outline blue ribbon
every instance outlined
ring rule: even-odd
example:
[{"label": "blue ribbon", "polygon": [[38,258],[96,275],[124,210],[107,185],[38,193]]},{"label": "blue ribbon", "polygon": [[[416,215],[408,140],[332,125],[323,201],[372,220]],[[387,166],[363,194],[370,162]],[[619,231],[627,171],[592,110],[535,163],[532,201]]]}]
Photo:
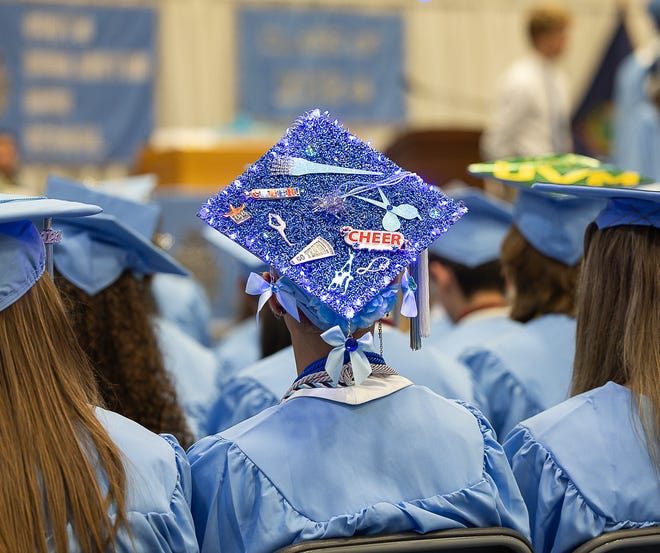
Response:
[{"label": "blue ribbon", "polygon": [[354,383],[357,385],[361,384],[372,372],[370,363],[364,352],[367,351],[373,351],[373,338],[370,331],[357,340],[351,336],[346,336],[339,326],[334,326],[321,334],[321,337],[325,342],[334,347],[328,355],[325,366],[325,370],[330,376],[336,385],[339,381],[344,363],[344,358],[345,352],[349,352],[350,362],[352,367]]},{"label": "blue ribbon", "polygon": [[248,278],[245,291],[250,295],[260,295],[256,317],[258,324],[259,318],[259,312],[274,293],[282,308],[298,322],[300,322],[295,297],[288,291],[278,285],[278,282],[272,283],[267,282],[261,275],[251,272]]},{"label": "blue ribbon", "polygon": [[418,310],[415,295],[417,288],[417,286],[414,280],[409,274],[406,268],[401,279],[401,288],[403,293],[403,297],[400,312],[403,315],[410,318],[416,317],[418,314]]}]

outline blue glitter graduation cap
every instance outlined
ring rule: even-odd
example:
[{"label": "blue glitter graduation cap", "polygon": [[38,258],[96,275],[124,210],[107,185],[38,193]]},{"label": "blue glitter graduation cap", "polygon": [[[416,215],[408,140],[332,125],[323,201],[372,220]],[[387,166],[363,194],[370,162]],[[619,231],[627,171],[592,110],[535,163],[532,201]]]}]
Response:
[{"label": "blue glitter graduation cap", "polygon": [[314,297],[345,321],[365,320],[359,317],[360,312],[406,268],[417,261],[424,250],[468,210],[426,184],[417,174],[405,171],[317,109],[300,117],[271,149],[230,185],[208,200],[199,211],[199,217],[268,264],[306,293]]},{"label": "blue glitter graduation cap", "polygon": [[598,187],[579,185],[561,185],[545,183],[538,183],[533,185],[533,189],[543,192],[566,194],[579,197],[607,200],[607,204],[594,221],[600,229],[618,226],[629,225],[660,227],[660,183],[655,183],[634,188],[608,187]]},{"label": "blue glitter graduation cap", "polygon": [[469,214],[463,218],[440,240],[436,240],[429,248],[430,252],[450,261],[472,268],[499,259],[501,243],[512,222],[512,207],[509,203],[490,197],[478,189],[465,187],[454,190],[447,190],[447,194],[454,199],[462,201],[469,210]]}]

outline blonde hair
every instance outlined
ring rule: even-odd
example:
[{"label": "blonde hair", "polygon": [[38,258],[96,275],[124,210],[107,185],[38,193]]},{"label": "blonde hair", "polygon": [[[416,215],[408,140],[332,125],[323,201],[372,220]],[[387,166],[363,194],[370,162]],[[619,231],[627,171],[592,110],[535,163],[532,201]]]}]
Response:
[{"label": "blonde hair", "polygon": [[553,4],[547,4],[536,8],[530,11],[528,17],[527,30],[530,40],[534,43],[540,35],[566,29],[571,24],[571,15],[566,9],[559,5]]},{"label": "blonde hair", "polygon": [[630,387],[654,461],[660,469],[660,342],[657,338],[660,332],[660,275],[657,268],[660,257],[660,230],[649,226],[621,226],[599,230],[593,222],[588,228],[585,237],[585,257],[583,271],[579,286],[575,361],[572,388],[573,395],[601,386],[610,381]]},{"label": "blonde hair", "polygon": [[580,264],[573,267],[568,266],[539,252],[528,242],[516,226],[512,225],[502,243],[501,250],[502,269],[506,279],[515,286],[515,296],[512,300],[510,318],[522,322],[526,322],[537,316],[553,313],[575,316],[575,297]]},{"label": "blonde hair", "polygon": [[[126,523],[125,512],[126,478],[120,452],[96,417],[93,406],[98,404],[96,388],[88,362],[74,338],[55,287],[49,276],[44,276],[18,301],[0,313],[0,435],[2,466],[2,492],[0,498],[0,550],[15,553],[46,553],[51,546],[57,553],[69,551],[67,529],[68,523],[83,552],[103,552],[114,549],[116,532]],[[97,470],[103,473],[108,482],[107,493],[100,486]],[[109,506],[114,506],[114,524],[108,514]]]}]

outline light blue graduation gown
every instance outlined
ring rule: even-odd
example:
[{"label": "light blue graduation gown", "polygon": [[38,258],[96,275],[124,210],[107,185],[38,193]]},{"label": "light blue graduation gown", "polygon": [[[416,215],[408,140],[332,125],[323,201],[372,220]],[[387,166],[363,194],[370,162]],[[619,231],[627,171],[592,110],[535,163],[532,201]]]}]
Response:
[{"label": "light blue graduation gown", "polygon": [[259,330],[254,316],[249,318],[235,325],[214,348],[216,357],[218,361],[221,380],[225,380],[231,377],[243,368],[251,365],[261,358],[260,341]]},{"label": "light blue graduation gown", "polygon": [[467,348],[479,346],[518,327],[522,324],[509,318],[507,308],[488,308],[468,315],[459,321],[444,334],[437,335],[432,332],[430,340],[432,347],[451,357],[458,358]]},{"label": "light blue graduation gown", "polygon": [[191,277],[164,273],[159,273],[154,275],[152,282],[152,292],[161,316],[175,323],[185,332],[198,342],[208,348],[211,344],[210,330],[212,317],[209,300],[201,284]]},{"label": "light blue graduation gown", "polygon": [[[133,542],[126,531],[121,529],[117,537],[117,552],[145,551],[151,553],[168,552],[195,553],[198,549],[190,508],[191,494],[190,468],[184,452],[172,436],[157,436],[136,423],[113,412],[97,408],[96,415],[122,453],[127,480],[126,515]],[[102,489],[107,489],[107,478],[99,474]],[[111,518],[115,516],[114,508],[110,507]],[[69,535],[72,539],[73,535],[69,527]],[[72,547],[71,551],[76,551],[77,547]]]},{"label": "light blue graduation gown", "polygon": [[193,477],[193,515],[202,552],[267,553],[297,541],[407,531],[427,532],[439,529],[470,526],[507,526],[528,535],[527,513],[502,449],[498,445],[486,420],[474,409],[441,397],[398,376],[370,377],[362,385],[345,388],[319,388],[297,391],[285,401],[217,435],[204,438],[188,451]]},{"label": "light blue graduation gown", "polygon": [[[289,387],[295,374],[295,361],[292,347],[288,347],[239,371],[231,378],[223,382],[222,392],[210,411],[206,433],[211,434],[224,430],[278,403]],[[409,334],[385,327],[383,334],[384,356],[395,370],[418,385],[426,386],[433,391],[448,398],[459,399],[480,408],[482,403],[475,388],[469,372],[465,366],[425,345],[421,350],[413,351],[409,349]]]},{"label": "light blue graduation gown", "polygon": [[230,427],[259,413],[267,408],[278,404],[282,397],[288,389],[296,373],[293,348],[289,346],[239,371],[227,380],[223,381],[222,392],[210,410],[206,431],[207,435],[214,434]]},{"label": "light blue graduation gown", "polygon": [[219,372],[217,359],[213,351],[203,346],[181,330],[177,325],[163,318],[155,318],[154,327],[166,369],[173,379],[179,402],[185,414],[189,427],[197,439],[205,436],[208,423],[208,417],[212,406],[220,395]]},{"label": "light blue graduation gown", "polygon": [[650,457],[637,412],[632,404],[631,390],[609,381],[603,386],[574,397],[521,423],[508,435],[504,447],[529,510],[533,546],[538,553],[561,553],[571,551],[579,545],[603,533],[632,528],[641,528],[660,525],[660,477]]},{"label": "light blue graduation gown", "polygon": [[[483,401],[475,387],[469,371],[462,363],[429,346],[433,337],[424,341],[423,346],[420,350],[414,351],[410,349],[410,335],[395,329],[384,328],[383,337],[383,352],[386,360],[400,374],[420,386],[425,386],[434,392],[447,398],[461,400],[481,409]],[[376,350],[378,348],[376,337]]]},{"label": "light blue graduation gown", "polygon": [[477,388],[486,403],[482,408],[501,440],[519,422],[566,399],[569,395],[575,349],[575,319],[564,315],[548,314],[537,318],[480,347],[467,350],[460,358],[471,371]]},{"label": "light blue graduation gown", "polygon": [[617,70],[615,82],[614,96],[615,106],[613,121],[613,163],[627,170],[635,170],[648,177],[660,181],[660,156],[657,155],[660,150],[660,114],[645,92],[646,80],[649,74],[650,67],[654,60],[660,40],[656,39],[656,42],[626,57]]},{"label": "light blue graduation gown", "polygon": [[447,314],[443,308],[442,310],[436,310],[435,314],[432,311],[431,325],[430,323],[431,331],[431,336],[436,337],[442,336],[448,332],[453,328],[454,324]]}]

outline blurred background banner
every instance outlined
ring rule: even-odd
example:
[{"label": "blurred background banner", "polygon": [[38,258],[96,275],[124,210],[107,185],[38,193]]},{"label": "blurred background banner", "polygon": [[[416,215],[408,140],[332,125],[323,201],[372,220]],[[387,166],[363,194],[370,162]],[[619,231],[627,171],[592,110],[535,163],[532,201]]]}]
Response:
[{"label": "blurred background banner", "polygon": [[74,164],[132,160],[151,132],[153,125],[153,92],[155,55],[156,15],[153,9],[141,7],[103,7],[87,5],[61,5],[42,3],[10,3],[0,3],[0,84],[3,101],[0,105],[0,126],[13,131],[20,139],[22,158],[28,162]]},{"label": "blurred background banner", "polygon": [[378,15],[352,11],[252,9],[241,9],[239,17],[239,51],[240,99],[242,111],[255,118],[291,120],[308,109],[321,106],[338,117],[362,123],[392,123],[404,119],[403,38],[403,26],[400,14]]},{"label": "blurred background banner", "polygon": [[574,114],[572,124],[573,129],[574,147],[576,152],[606,160],[610,157],[612,137],[614,83],[616,71],[623,59],[634,51],[627,31],[623,12],[618,10],[617,15],[618,20],[599,64],[595,69],[592,80]]}]

